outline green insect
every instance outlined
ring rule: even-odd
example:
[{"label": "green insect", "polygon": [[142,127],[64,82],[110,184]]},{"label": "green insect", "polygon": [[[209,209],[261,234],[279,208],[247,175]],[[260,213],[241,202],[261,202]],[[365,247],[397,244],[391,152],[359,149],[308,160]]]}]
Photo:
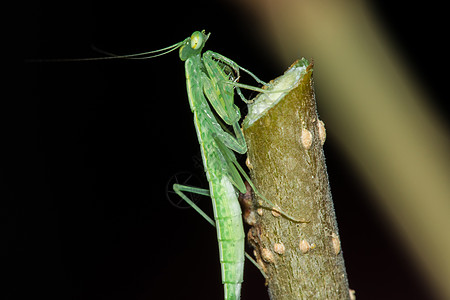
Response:
[{"label": "green insect", "polygon": [[[203,163],[209,185],[209,190],[175,184],[172,189],[187,202],[217,229],[223,288],[225,300],[240,299],[241,285],[243,281],[245,235],[243,228],[243,223],[236,190],[245,193],[246,189],[238,171],[240,167],[236,160],[233,151],[243,154],[248,150],[239,123],[241,116],[238,107],[234,105],[234,88],[236,84],[232,77],[231,73],[226,73],[225,69],[232,68],[238,76],[240,69],[246,71],[228,58],[211,51],[206,51],[202,56],[202,50],[209,36],[202,32],[196,31],[189,37],[174,46],[175,49],[179,47],[180,59],[185,62],[186,81],[189,103],[194,116],[194,122],[201,151]],[[187,197],[184,192],[196,193],[207,196],[212,199],[215,222],[210,218]],[[225,123],[233,128],[234,135],[224,130],[211,111],[211,106]],[[247,71],[251,75],[260,82],[253,74]]]},{"label": "green insect", "polygon": [[[244,69],[231,60],[215,52],[207,51],[202,54],[202,50],[210,35],[197,31],[181,42],[168,47],[143,54],[161,53],[152,55],[151,57],[163,55],[179,48],[180,59],[185,62],[186,83],[189,102],[191,110],[194,116],[194,123],[201,150],[203,164],[209,184],[209,190],[177,184],[173,184],[174,191],[188,203],[212,225],[216,227],[218,240],[225,300],[240,299],[240,292],[243,279],[245,236],[243,226],[242,215],[237,196],[237,192],[246,193],[246,188],[241,175],[249,182],[255,192],[259,195],[243,169],[238,163],[233,151],[242,154],[247,153],[247,146],[242,132],[238,123],[241,117],[239,109],[234,103],[234,93],[235,89],[241,98],[247,102],[240,89],[241,87],[262,92],[267,92],[262,89],[237,83],[240,69],[254,78],[260,84],[267,85],[248,70]],[[215,222],[207,215],[186,196],[185,191],[210,197],[212,201]],[[214,115],[211,106],[224,123],[232,127],[234,135],[229,132]],[[273,203],[260,196],[273,207]],[[247,255],[250,260],[258,266],[251,257]],[[295,221],[295,219],[283,213],[287,217]],[[146,56],[140,58],[150,58]]]}]

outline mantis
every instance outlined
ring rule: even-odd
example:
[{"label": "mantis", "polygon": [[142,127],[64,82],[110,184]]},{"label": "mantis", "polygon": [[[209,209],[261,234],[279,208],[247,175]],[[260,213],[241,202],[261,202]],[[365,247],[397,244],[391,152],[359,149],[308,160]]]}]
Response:
[{"label": "mantis", "polygon": [[[180,59],[185,62],[186,85],[189,102],[200,147],[204,169],[209,183],[209,190],[177,184],[173,184],[173,190],[190,205],[212,225],[216,227],[219,249],[222,279],[224,286],[224,296],[226,300],[240,299],[240,292],[243,279],[245,235],[243,228],[242,215],[236,192],[246,193],[246,187],[240,173],[247,180],[257,194],[256,190],[245,172],[237,162],[234,152],[241,154],[247,153],[247,146],[242,132],[238,122],[241,117],[239,109],[234,103],[234,88],[244,101],[248,102],[240,91],[240,87],[265,92],[265,90],[237,83],[240,69],[254,78],[260,84],[267,85],[253,74],[222,55],[208,50],[202,54],[202,50],[210,35],[196,30],[192,35],[181,42],[165,48],[145,53],[144,54],[158,53],[150,57],[163,55],[179,48]],[[212,201],[214,214],[214,221],[186,196],[185,191],[210,197]],[[211,107],[224,123],[232,127],[234,135],[224,128],[213,112]],[[271,202],[262,197],[273,207]],[[287,215],[289,219],[296,220],[291,217]],[[231,71],[236,73],[236,78]]]},{"label": "mantis", "polygon": [[[245,70],[232,61],[217,53],[208,50],[202,56],[201,52],[209,36],[202,32],[196,31],[182,42],[174,45],[174,49],[179,47],[180,60],[185,61],[186,82],[188,97],[191,110],[194,116],[194,122],[201,151],[203,163],[209,185],[209,190],[176,184],[173,185],[174,191],[204,217],[208,222],[216,227],[218,240],[222,279],[224,286],[224,296],[226,300],[240,299],[240,291],[243,280],[245,236],[243,226],[241,211],[237,197],[236,189],[243,193],[247,192],[245,186],[238,172],[239,166],[234,155],[233,151],[243,154],[247,151],[246,143],[238,122],[241,116],[238,107],[234,105],[234,85],[229,84],[231,75],[224,72],[224,66],[231,67],[238,75],[239,69]],[[197,193],[211,198],[213,205],[214,216],[215,222],[191,201],[183,192]],[[224,122],[233,128],[234,136],[223,129],[211,110],[210,104]],[[257,77],[247,71],[253,78]]]}]

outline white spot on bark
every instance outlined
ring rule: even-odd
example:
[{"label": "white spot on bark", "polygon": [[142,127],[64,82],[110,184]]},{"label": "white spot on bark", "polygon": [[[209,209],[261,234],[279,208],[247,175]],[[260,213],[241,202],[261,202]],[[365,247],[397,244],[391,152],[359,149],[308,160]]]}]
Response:
[{"label": "white spot on bark", "polygon": [[304,128],[302,130],[301,138],[301,142],[303,146],[306,150],[310,149],[310,148],[312,144],[312,133],[308,130]]},{"label": "white spot on bark", "polygon": [[277,204],[276,206],[272,208],[271,212],[274,217],[279,217],[281,216],[280,211],[280,209]]},{"label": "white spot on bark", "polygon": [[323,121],[319,120],[318,124],[318,128],[319,138],[322,146],[325,142],[326,138],[326,132],[325,125]]},{"label": "white spot on bark", "polygon": [[338,235],[334,233],[332,233],[331,238],[332,245],[335,253],[337,256],[340,253],[341,249],[341,245]]},{"label": "white spot on bark", "polygon": [[245,163],[249,170],[252,170],[253,168],[252,164],[251,164],[248,155],[245,162]]},{"label": "white spot on bark", "polygon": [[269,249],[265,248],[263,248],[261,252],[262,259],[266,262],[269,263],[274,263],[275,261],[274,255],[273,254]]},{"label": "white spot on bark", "polygon": [[261,208],[259,208],[255,211],[257,211],[258,215],[262,216],[263,214],[263,209]]},{"label": "white spot on bark", "polygon": [[254,212],[255,211],[251,211],[250,214],[248,214],[247,218],[245,218],[246,223],[251,226],[253,226],[257,223],[256,216]]},{"label": "white spot on bark", "polygon": [[354,294],[356,294],[355,290],[349,289],[350,300],[356,300],[356,295]]},{"label": "white spot on bark", "polygon": [[300,241],[299,247],[302,253],[305,254],[311,249],[311,245],[307,241],[303,239],[303,240]]},{"label": "white spot on bark", "polygon": [[275,243],[273,247],[275,253],[280,254],[280,255],[284,254],[285,250],[285,247],[283,243]]}]

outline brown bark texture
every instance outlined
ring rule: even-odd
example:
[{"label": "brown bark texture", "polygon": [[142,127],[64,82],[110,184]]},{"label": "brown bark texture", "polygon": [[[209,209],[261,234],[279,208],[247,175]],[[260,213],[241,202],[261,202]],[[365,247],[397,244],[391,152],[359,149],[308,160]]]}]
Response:
[{"label": "brown bark texture", "polygon": [[[250,170],[252,180],[258,192],[276,205],[274,211],[266,201],[254,194],[255,218],[249,222],[253,225],[249,231],[248,239],[253,248],[256,259],[268,276],[267,282],[271,299],[350,299],[347,278],[326,168],[324,154],[322,146],[325,141],[325,128],[323,122],[318,118],[312,77],[313,65],[304,60],[294,63],[292,67],[302,63],[305,67],[300,77],[296,81],[294,88],[250,125],[248,120],[244,120],[243,128],[248,147],[248,156],[247,165]],[[288,216],[307,222],[291,221]],[[281,75],[275,82],[283,79]]]}]

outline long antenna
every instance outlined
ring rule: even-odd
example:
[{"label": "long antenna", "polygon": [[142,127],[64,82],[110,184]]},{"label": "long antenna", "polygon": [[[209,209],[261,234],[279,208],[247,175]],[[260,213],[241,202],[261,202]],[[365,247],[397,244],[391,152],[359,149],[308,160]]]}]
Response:
[{"label": "long antenna", "polygon": [[87,61],[91,61],[113,59],[148,59],[164,55],[173,51],[180,47],[184,42],[180,42],[164,48],[151,51],[144,52],[132,54],[123,55],[119,55],[115,54],[99,49],[92,45],[93,50],[103,54],[108,55],[103,57],[88,58],[60,59],[28,59],[24,61],[29,62],[68,62]]}]

